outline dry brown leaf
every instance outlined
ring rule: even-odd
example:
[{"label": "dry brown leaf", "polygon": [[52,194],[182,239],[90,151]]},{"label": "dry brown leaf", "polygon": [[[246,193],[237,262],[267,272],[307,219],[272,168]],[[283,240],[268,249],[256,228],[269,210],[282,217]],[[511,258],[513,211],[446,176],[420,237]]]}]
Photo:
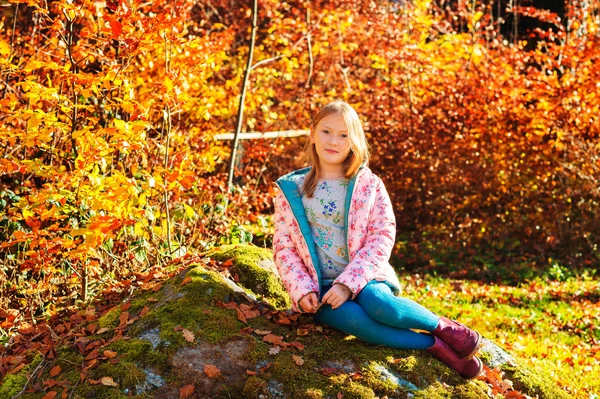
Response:
[{"label": "dry brown leaf", "polygon": [[96,334],[101,334],[107,331],[109,331],[109,329],[107,328],[103,328],[99,329],[97,332],[96,330]]},{"label": "dry brown leaf", "polygon": [[195,338],[194,334],[190,331],[184,328],[182,331],[182,333],[187,342],[192,342],[196,339]]},{"label": "dry brown leaf", "polygon": [[149,310],[148,306],[143,306],[145,307],[141,310],[140,315],[140,317],[142,317],[146,315],[149,311]]},{"label": "dry brown leaf", "polygon": [[106,358],[110,359],[114,358],[117,354],[117,352],[109,350],[105,350],[103,353],[103,354]]},{"label": "dry brown leaf", "polygon": [[118,387],[118,384],[114,381],[112,377],[106,376],[99,379],[100,383],[106,386],[117,387]]},{"label": "dry brown leaf", "polygon": [[292,354],[292,358],[295,363],[300,366],[302,366],[304,363],[304,361],[301,356],[293,355]]},{"label": "dry brown leaf", "polygon": [[195,389],[193,384],[189,385],[187,385],[181,388],[180,389],[180,398],[183,399],[189,398],[194,392],[194,388]]},{"label": "dry brown leaf", "polygon": [[58,375],[61,371],[61,367],[58,365],[54,367],[50,370],[50,376],[54,377]]},{"label": "dry brown leaf", "polygon": [[125,311],[123,311],[120,315],[119,320],[120,318],[120,322],[119,325],[123,325],[126,324],[129,318],[129,313]]},{"label": "dry brown leaf", "polygon": [[215,366],[210,364],[206,364],[204,367],[204,371],[207,375],[210,378],[214,378],[220,374],[220,370]]},{"label": "dry brown leaf", "polygon": [[256,334],[264,336],[269,334],[273,331],[258,330],[254,330],[254,331]]}]

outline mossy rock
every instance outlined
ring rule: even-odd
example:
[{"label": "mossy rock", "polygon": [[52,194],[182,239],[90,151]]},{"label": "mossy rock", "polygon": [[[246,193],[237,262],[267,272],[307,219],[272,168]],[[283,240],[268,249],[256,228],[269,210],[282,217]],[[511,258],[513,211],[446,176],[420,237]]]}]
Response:
[{"label": "mossy rock", "polygon": [[[111,330],[86,338],[103,342],[98,353],[117,353],[114,358],[99,356],[98,363],[85,371],[86,379],[79,381],[84,356],[74,348],[57,348],[58,358],[45,361],[41,378],[27,386],[45,387],[42,382],[53,379],[64,382],[64,387],[54,387],[59,397],[86,398],[178,398],[182,387],[193,385],[193,398],[278,398],[301,399],[351,398],[431,398],[474,399],[487,397],[489,388],[483,380],[466,381],[424,351],[394,349],[370,345],[331,329],[314,324],[311,315],[301,315],[289,325],[275,323],[273,305],[287,309],[287,296],[280,293],[280,282],[274,272],[258,264],[271,256],[268,251],[251,246],[238,245],[222,248],[208,255],[221,261],[231,260],[244,286],[243,290],[217,272],[206,268],[203,262],[193,265],[175,277],[163,283],[160,290],[140,292],[130,299],[129,315],[136,320],[123,331],[123,339],[115,339],[114,331],[120,323],[121,305],[104,314],[96,323]],[[516,365],[506,353],[486,339],[482,352],[483,360],[492,367],[502,367],[517,389],[530,396],[542,399],[569,398],[568,394],[552,383],[549,377]],[[41,362],[41,358],[13,375],[6,376],[0,386],[0,398],[9,398],[20,392],[32,373]],[[259,310],[261,314],[241,322],[237,309],[243,305]],[[41,399],[50,389],[26,393],[21,398]],[[269,333],[280,337],[284,343],[277,347],[263,338]],[[109,377],[117,386],[109,386],[99,383],[103,377]],[[50,370],[59,364],[61,374],[50,377]],[[269,304],[248,299],[249,291]],[[253,272],[262,277],[253,279]],[[285,309],[281,314],[290,315]]]},{"label": "mossy rock", "polygon": [[292,305],[289,297],[277,272],[273,259],[272,251],[251,245],[241,245],[228,245],[217,248],[207,255],[216,260],[223,262],[231,260],[233,264],[231,268],[231,273],[239,276],[239,280],[238,284],[255,294],[260,296],[276,309],[287,309]]}]

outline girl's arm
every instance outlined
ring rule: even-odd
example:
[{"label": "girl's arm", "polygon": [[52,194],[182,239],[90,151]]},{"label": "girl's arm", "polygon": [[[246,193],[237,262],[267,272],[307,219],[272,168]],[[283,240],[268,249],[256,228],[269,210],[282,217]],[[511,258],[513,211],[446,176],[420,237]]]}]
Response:
[{"label": "girl's arm", "polygon": [[[274,227],[273,250],[275,263],[284,285],[292,301],[292,309],[301,312],[303,311],[298,302],[310,292],[318,293],[318,289],[317,285],[310,275],[304,263],[292,238],[290,229],[299,228],[294,218],[288,202],[283,193],[279,190],[275,198]],[[300,234],[299,229],[297,234]]]},{"label": "girl's arm", "polygon": [[374,191],[374,198],[368,203],[371,207],[366,225],[361,230],[366,230],[366,237],[363,245],[354,255],[347,266],[334,283],[340,283],[346,285],[352,292],[352,300],[356,297],[368,282],[381,275],[380,267],[388,263],[394,246],[396,231],[396,223],[391,201],[383,183],[378,177],[374,176],[370,185]]}]

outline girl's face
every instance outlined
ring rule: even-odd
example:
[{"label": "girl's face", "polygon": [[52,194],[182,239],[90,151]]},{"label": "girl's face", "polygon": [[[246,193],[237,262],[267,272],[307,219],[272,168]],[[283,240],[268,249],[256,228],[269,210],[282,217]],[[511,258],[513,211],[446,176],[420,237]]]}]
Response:
[{"label": "girl's face", "polygon": [[315,144],[316,151],[319,158],[319,162],[322,173],[322,178],[335,178],[344,176],[344,169],[343,164],[350,152],[351,146],[348,130],[343,116],[338,114],[331,114],[320,120],[310,134],[310,142]]}]

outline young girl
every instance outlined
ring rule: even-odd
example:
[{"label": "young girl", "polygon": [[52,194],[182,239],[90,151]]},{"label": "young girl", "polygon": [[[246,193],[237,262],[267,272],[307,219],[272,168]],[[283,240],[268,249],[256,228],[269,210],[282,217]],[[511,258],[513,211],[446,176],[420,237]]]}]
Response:
[{"label": "young girl", "polygon": [[406,298],[398,297],[400,283],[389,261],[395,238],[395,219],[390,199],[381,180],[367,168],[368,147],[360,119],[355,110],[345,102],[337,100],[324,107],[316,116],[311,126],[306,149],[311,167],[295,171],[278,179],[277,184],[280,189],[275,200],[275,232],[273,241],[275,262],[284,284],[291,298],[293,311],[313,313],[316,321],[325,324],[370,343],[404,349],[424,349],[456,371],[465,379],[476,378],[482,371],[482,362],[475,354],[481,344],[480,334],[454,321],[438,316],[422,306]]}]

